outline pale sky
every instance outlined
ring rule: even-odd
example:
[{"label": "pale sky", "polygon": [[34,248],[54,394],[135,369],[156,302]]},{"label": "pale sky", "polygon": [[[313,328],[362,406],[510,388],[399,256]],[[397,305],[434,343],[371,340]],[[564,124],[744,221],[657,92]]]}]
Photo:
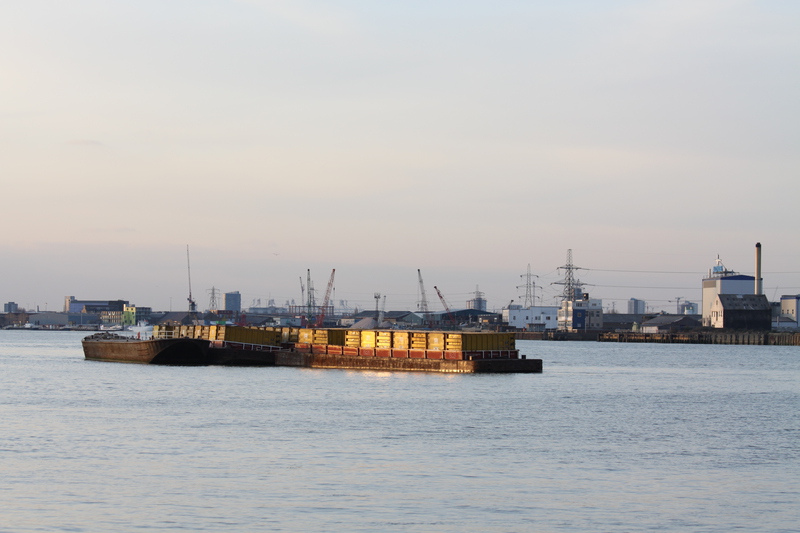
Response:
[{"label": "pale sky", "polygon": [[0,0],[0,176],[2,187],[0,301],[60,311],[66,294],[82,299],[123,299],[159,310],[187,308],[186,245],[191,248],[193,293],[202,308],[208,305],[208,288],[241,292],[245,307],[257,299],[300,300],[300,280],[309,268],[321,300],[332,268],[336,269],[336,299],[373,309],[375,291],[387,295],[386,309],[415,309],[418,267],[422,272],[432,309],[441,309],[433,285],[458,309],[479,285],[493,309],[524,296],[523,276],[529,263],[546,305],[554,303],[569,248],[589,293],[624,312],[628,298],[646,299],[654,308],[675,309],[675,297],[699,302],[701,279],[718,255],[728,268],[752,275],[754,244],[762,242],[765,292],[770,299],[800,292],[800,242],[796,202],[800,195],[800,3],[792,0],[527,1],[197,0]]}]

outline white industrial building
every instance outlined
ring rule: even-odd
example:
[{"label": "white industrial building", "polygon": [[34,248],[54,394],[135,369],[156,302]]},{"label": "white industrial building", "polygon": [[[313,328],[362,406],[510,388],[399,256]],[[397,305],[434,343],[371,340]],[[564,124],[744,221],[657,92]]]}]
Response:
[{"label": "white industrial building", "polygon": [[800,326],[798,318],[800,314],[800,295],[782,295],[780,301],[779,316],[775,317],[773,321],[773,328],[781,330],[796,330]]},{"label": "white industrial building", "polygon": [[529,331],[536,331],[553,330],[557,329],[557,317],[559,308],[555,306],[539,306],[523,307],[519,305],[513,305],[508,308],[503,310],[503,321],[512,327]]},{"label": "white industrial building", "polygon": [[771,321],[771,307],[763,293],[763,280],[761,276],[761,244],[756,242],[754,276],[743,275],[726,268],[718,257],[714,266],[702,283],[702,327],[740,329],[769,329]]},{"label": "white industrial building", "polygon": [[751,295],[756,294],[755,276],[743,275],[726,268],[718,257],[714,265],[709,271],[708,276],[702,280],[702,326],[707,327],[713,326],[712,314],[714,306],[719,304],[717,296],[721,294],[732,294]]}]

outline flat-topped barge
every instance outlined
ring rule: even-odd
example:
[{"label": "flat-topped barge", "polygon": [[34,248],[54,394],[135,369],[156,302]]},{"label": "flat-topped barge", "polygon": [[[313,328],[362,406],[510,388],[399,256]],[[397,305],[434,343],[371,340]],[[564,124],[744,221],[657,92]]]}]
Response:
[{"label": "flat-topped barge", "polygon": [[388,330],[365,330],[252,327],[206,325],[202,326],[155,326],[151,338],[141,339],[106,333],[95,334],[82,340],[86,360],[174,365],[214,365],[283,366],[369,370],[388,370],[469,373],[542,373],[542,359],[528,359],[516,349],[513,333]]}]

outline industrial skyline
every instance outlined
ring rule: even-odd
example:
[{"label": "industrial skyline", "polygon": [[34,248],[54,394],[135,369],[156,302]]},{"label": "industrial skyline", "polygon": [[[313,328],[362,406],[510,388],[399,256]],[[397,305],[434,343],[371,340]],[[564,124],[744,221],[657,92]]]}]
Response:
[{"label": "industrial skyline", "polygon": [[[723,264],[720,258],[709,264],[705,272],[671,272],[655,270],[636,271],[624,270],[610,272],[640,276],[658,285],[642,286],[611,286],[581,280],[580,272],[584,273],[583,279],[591,279],[608,274],[608,270],[581,267],[572,262],[573,251],[569,249],[566,263],[540,276],[529,271],[518,276],[524,284],[514,286],[518,295],[502,303],[495,297],[489,296],[488,310],[497,311],[511,304],[528,306],[528,296],[533,305],[558,306],[568,293],[586,292],[602,300],[605,311],[625,313],[628,301],[633,299],[646,301],[646,312],[676,312],[682,303],[692,302],[698,304],[702,299],[702,280],[715,265]],[[312,273],[309,268],[306,275],[314,288],[314,298],[308,292],[308,284],[302,276],[292,295],[292,289],[282,292],[269,290],[251,294],[241,294],[231,288],[223,290],[216,286],[206,289],[193,288],[194,293],[207,293],[209,298],[197,302],[198,310],[225,309],[223,297],[234,293],[242,309],[253,307],[266,307],[269,301],[274,301],[275,306],[282,307],[288,304],[301,306],[316,297],[318,302],[323,300],[321,287],[328,285],[325,295],[338,312],[342,301],[347,302],[347,307],[368,310],[374,306],[375,293],[337,289],[332,279],[322,280],[323,272]],[[418,270],[412,292],[383,294],[384,299],[389,298],[388,310],[419,310],[421,298]],[[169,305],[162,308],[134,295],[112,293],[94,296],[122,298],[136,304],[163,311],[188,310],[188,298],[184,295],[169,296]],[[466,301],[475,298],[478,290],[482,299],[486,293],[477,286],[467,292],[446,292],[450,307],[461,309],[467,307]],[[782,287],[769,285],[769,272],[764,272],[768,279],[763,291],[771,301],[777,301],[783,294],[795,294],[800,287]],[[56,305],[14,302],[29,310],[60,310],[56,298]],[[679,293],[674,296],[647,299],[627,294],[648,293],[655,291]],[[694,288],[690,283],[682,287],[669,284],[669,279],[694,277]],[[429,308],[434,312],[442,307],[435,296],[427,298]],[[755,270],[729,268],[739,273],[753,275]],[[190,281],[187,270],[184,284],[187,295]],[[796,277],[800,272],[785,272],[777,275]],[[434,284],[424,285],[426,292],[433,294]],[[284,299],[278,294],[289,294]]]},{"label": "industrial skyline", "polygon": [[764,246],[764,295],[800,294],[800,243],[791,199],[800,196],[799,70],[791,68],[800,53],[800,5],[791,2],[722,0],[515,2],[384,2],[213,0],[206,2],[25,1],[0,6],[0,171],[6,203],[2,211],[0,299],[53,310],[68,293],[87,298],[123,297],[159,309],[183,309],[187,293],[185,246],[191,246],[195,297],[212,288],[240,291],[244,306],[254,299],[299,300],[298,278],[311,269],[318,289],[336,268],[336,298],[369,309],[376,291],[387,297],[387,308],[415,309],[418,269],[454,303],[465,302],[478,285],[494,310],[526,295],[518,289],[529,265],[545,301],[560,292],[566,251],[571,248],[587,291],[608,303],[637,298],[670,309],[677,298],[699,301],[701,278],[719,254],[729,268],[752,275],[751,246],[759,240]]}]

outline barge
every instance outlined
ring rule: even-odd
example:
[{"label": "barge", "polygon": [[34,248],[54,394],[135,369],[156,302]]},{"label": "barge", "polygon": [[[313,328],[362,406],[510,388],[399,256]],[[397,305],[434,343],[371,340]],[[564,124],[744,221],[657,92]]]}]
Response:
[{"label": "barge", "polygon": [[542,373],[542,359],[528,359],[516,349],[513,334],[501,333],[389,330],[357,330],[218,326],[155,326],[151,338],[142,339],[109,333],[98,333],[84,338],[82,342],[85,358],[94,361],[171,365],[284,366],[311,368],[462,373]]}]

